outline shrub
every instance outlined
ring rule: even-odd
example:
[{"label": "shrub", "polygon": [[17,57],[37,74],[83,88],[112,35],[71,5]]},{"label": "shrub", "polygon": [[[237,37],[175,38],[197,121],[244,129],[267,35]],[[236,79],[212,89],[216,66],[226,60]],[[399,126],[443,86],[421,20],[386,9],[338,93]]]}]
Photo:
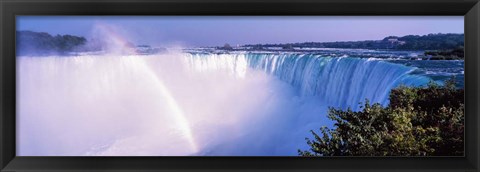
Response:
[{"label": "shrub", "polygon": [[349,108],[346,110],[330,108],[327,116],[335,122],[333,130],[325,127],[320,128],[320,134],[312,130],[313,139],[305,138],[311,150],[298,150],[300,156],[448,156],[463,155],[464,151],[464,90],[455,88],[454,79],[450,79],[442,86],[432,82],[426,87],[411,87],[401,86],[391,91],[390,96],[390,103],[386,108],[377,103],[371,105],[367,99],[362,110],[355,112]]}]

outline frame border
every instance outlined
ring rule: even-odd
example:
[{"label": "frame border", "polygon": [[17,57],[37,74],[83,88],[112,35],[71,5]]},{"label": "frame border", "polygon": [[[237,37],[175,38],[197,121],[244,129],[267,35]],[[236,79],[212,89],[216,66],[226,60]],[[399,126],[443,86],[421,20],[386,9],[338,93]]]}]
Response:
[{"label": "frame border", "polygon": [[[479,93],[480,41],[480,5],[479,0],[329,0],[231,0],[227,1],[217,0],[105,0],[101,1],[87,0],[0,0],[0,39],[0,67],[0,90],[0,171],[68,171],[115,171],[119,170],[140,171],[290,171],[424,171],[465,171],[470,172],[479,171],[480,157],[479,143],[480,139],[479,127],[480,121],[478,117],[480,92]],[[15,140],[16,121],[15,116],[16,93],[15,32],[15,19],[16,15],[241,15],[245,16],[260,15],[291,15],[295,16],[306,15],[409,15],[463,15],[465,19],[465,45],[466,61],[465,90],[468,94],[466,98],[465,123],[465,157],[327,157],[317,158],[295,157],[18,157],[14,154],[16,149]]]}]

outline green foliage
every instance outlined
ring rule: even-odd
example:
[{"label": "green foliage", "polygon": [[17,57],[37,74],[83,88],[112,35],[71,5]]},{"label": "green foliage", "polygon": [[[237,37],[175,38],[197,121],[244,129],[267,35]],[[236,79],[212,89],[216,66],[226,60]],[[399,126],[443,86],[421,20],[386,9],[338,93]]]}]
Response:
[{"label": "green foliage", "polygon": [[233,50],[233,49],[230,44],[226,43],[225,43],[223,47],[222,47],[218,49],[229,50]]},{"label": "green foliage", "polygon": [[405,41],[406,43],[407,44],[399,45],[397,49],[408,50],[420,49],[425,50],[439,50],[454,49],[464,45],[464,34],[430,34],[421,36],[415,35],[410,35],[402,37],[399,38],[400,41]]},{"label": "green foliage", "polygon": [[17,31],[16,35],[17,39],[16,44],[17,42],[17,55],[27,55],[32,54],[36,55],[47,54],[60,54],[69,52],[74,51],[86,44],[87,40],[83,37],[74,36],[70,35],[59,35],[53,36],[47,33],[42,32],[22,31]]},{"label": "green foliage", "polygon": [[463,59],[464,57],[464,47],[462,46],[460,46],[452,50],[431,51],[427,51],[423,54],[427,56],[433,56],[429,59],[435,59],[435,58],[444,60],[445,59]]},{"label": "green foliage", "polygon": [[80,37],[69,35],[55,35],[57,36],[53,37],[53,41],[56,46],[58,51],[73,51],[76,46],[83,45],[86,43],[86,39],[82,37]]},{"label": "green foliage", "polygon": [[[421,36],[417,35],[409,35],[401,37],[391,36],[385,38],[381,40],[350,41],[338,42],[306,42],[300,43],[278,44],[267,44],[245,45],[249,47],[287,47],[289,46],[303,48],[303,47],[330,48],[340,48],[373,49],[383,49],[406,50],[450,50],[465,46],[464,45],[464,34],[430,34]],[[455,53],[460,57],[460,51]]]},{"label": "green foliage", "polygon": [[361,111],[355,112],[350,109],[344,110],[332,108],[329,109],[328,117],[335,121],[335,129],[329,129],[325,127],[320,128],[320,134],[311,130],[314,139],[306,139],[310,149],[305,151],[299,150],[299,155],[306,156],[442,156],[463,155],[464,151],[464,90],[455,88],[454,78],[445,82],[443,87],[432,82],[426,87],[411,87],[401,86],[391,91],[389,106],[383,107],[379,104],[370,104],[367,99]]}]

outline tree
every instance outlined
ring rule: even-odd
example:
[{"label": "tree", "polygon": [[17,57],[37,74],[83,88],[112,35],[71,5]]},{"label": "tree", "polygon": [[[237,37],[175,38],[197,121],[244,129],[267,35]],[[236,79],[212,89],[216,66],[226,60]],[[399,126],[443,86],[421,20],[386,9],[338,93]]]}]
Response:
[{"label": "tree", "polygon": [[464,138],[464,90],[455,88],[454,79],[450,79],[442,86],[431,82],[426,88],[401,86],[391,91],[390,96],[390,103],[386,108],[377,103],[371,105],[367,99],[361,111],[355,112],[350,109],[345,110],[330,108],[327,116],[335,122],[333,130],[325,127],[320,128],[320,134],[312,130],[313,140],[306,138],[310,150],[303,151],[299,149],[299,155],[306,156],[427,156],[442,156],[463,155],[464,148],[463,144]]},{"label": "tree", "polygon": [[17,31],[16,38],[17,51],[17,55],[38,55],[59,54],[71,52],[76,51],[85,45],[86,45],[87,41],[84,37],[81,37],[69,35],[59,35],[53,36],[47,33],[42,32],[22,31]]},{"label": "tree", "polygon": [[227,50],[232,50],[234,49],[230,46],[231,45],[227,43],[223,45],[225,46],[222,47],[222,49]]},{"label": "tree", "polygon": [[[409,35],[401,37],[395,36],[388,36],[381,40],[350,41],[336,42],[309,42],[297,43],[275,44],[271,44],[243,45],[249,47],[259,46],[266,47],[283,47],[288,48],[289,46],[296,47],[306,47],[329,48],[346,48],[379,49],[411,50],[452,50],[462,46],[464,46],[464,34],[457,34],[450,33],[446,34],[435,34],[421,35]],[[397,41],[390,41],[391,39]]]}]

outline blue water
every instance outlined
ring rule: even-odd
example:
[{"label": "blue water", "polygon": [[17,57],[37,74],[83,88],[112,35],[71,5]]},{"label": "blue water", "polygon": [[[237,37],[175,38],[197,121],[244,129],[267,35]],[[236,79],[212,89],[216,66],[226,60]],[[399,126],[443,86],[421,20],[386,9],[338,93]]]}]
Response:
[{"label": "blue water", "polygon": [[464,60],[388,60],[388,62],[394,63],[416,68],[417,69],[410,74],[415,75],[426,76],[439,83],[443,83],[446,80],[453,78],[455,78],[456,82],[456,85],[459,89],[464,87]]},{"label": "blue water", "polygon": [[360,109],[359,103],[367,100],[387,106],[390,90],[400,85],[423,86],[432,80],[439,83],[455,75],[459,82],[458,87],[463,87],[463,61],[432,61],[410,60],[409,56],[415,56],[415,52],[397,52],[366,50],[330,50],[309,52],[213,52],[201,51],[151,55],[126,55],[90,54],[74,56],[17,57],[17,112],[18,142],[17,156],[158,156],[187,155],[204,156],[296,156],[298,149],[308,150],[305,138],[312,137],[310,132],[323,126],[332,127],[334,122],[327,118],[328,107]]},{"label": "blue water", "polygon": [[389,103],[388,98],[390,90],[400,85],[415,86],[420,86],[425,85],[431,80],[436,78],[426,73],[418,73],[421,69],[417,66],[411,66],[380,59],[357,58],[351,57],[326,57],[322,55],[316,54],[280,53],[241,53],[224,55],[214,54],[194,53],[191,58],[203,59],[207,63],[220,56],[227,56],[236,62],[240,60],[246,61],[249,69],[260,70],[281,80],[293,86],[300,96],[315,96],[323,102],[332,107],[346,108],[350,107],[355,110],[358,110],[359,104],[367,99],[373,103],[379,103],[385,106]]}]

